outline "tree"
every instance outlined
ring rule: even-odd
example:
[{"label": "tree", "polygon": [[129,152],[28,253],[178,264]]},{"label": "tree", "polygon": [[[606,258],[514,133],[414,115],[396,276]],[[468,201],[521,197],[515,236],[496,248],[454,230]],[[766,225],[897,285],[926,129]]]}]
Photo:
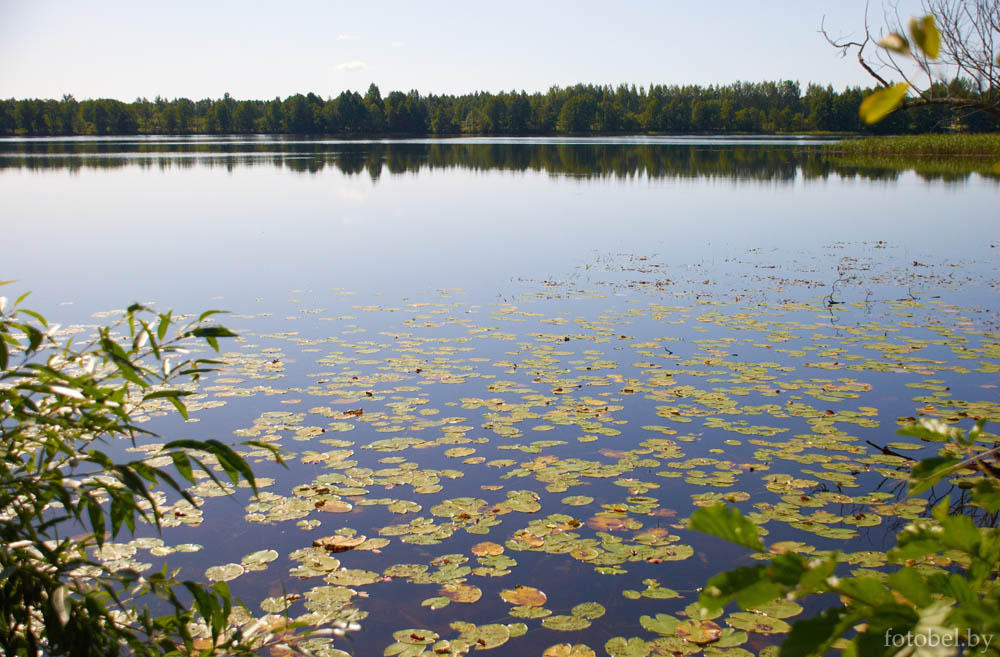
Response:
[{"label": "tree", "polygon": [[486,101],[483,111],[485,119],[485,123],[482,131],[488,134],[495,134],[507,131],[508,123],[508,108],[506,103],[502,97],[492,96]]},{"label": "tree", "polygon": [[385,106],[378,86],[373,83],[371,83],[363,99],[363,101],[368,113],[368,129],[374,132],[380,132],[386,127]]},{"label": "tree", "polygon": [[[864,39],[860,41],[832,39],[823,27],[822,32],[830,44],[841,50],[843,55],[855,49],[859,64],[881,87],[862,112],[866,122],[873,123],[895,109],[939,104],[962,112],[979,111],[992,115],[994,126],[1000,119],[1000,56],[996,50],[1000,36],[1000,2],[996,0],[923,0],[924,17],[911,19],[905,30],[898,15],[887,16],[887,32],[878,35],[874,55],[865,50],[875,39],[866,21]],[[958,88],[951,84],[939,84],[940,79],[960,81]],[[873,107],[875,111],[866,113],[867,107]]]},{"label": "tree", "polygon": [[[89,656],[184,654],[255,654],[266,646],[267,623],[237,627],[232,624],[233,600],[226,585],[181,581],[167,569],[145,576],[127,569],[113,570],[91,556],[125,528],[133,532],[139,519],[159,527],[168,509],[157,484],[187,504],[198,504],[177,477],[194,484],[198,468],[222,487],[217,471],[235,485],[242,478],[256,491],[253,473],[247,462],[230,447],[217,441],[176,440],[165,444],[158,456],[168,457],[174,468],[170,471],[142,460],[119,463],[101,450],[109,441],[152,435],[137,425],[144,413],[169,404],[187,418],[184,397],[192,392],[171,387],[177,381],[193,382],[213,367],[215,360],[186,358],[181,345],[202,340],[217,351],[219,339],[235,335],[226,328],[206,323],[217,311],[207,311],[192,321],[182,322],[170,312],[158,314],[137,304],[129,307],[117,323],[101,329],[89,343],[58,342],[57,329],[38,314],[19,306],[25,295],[12,303],[0,296],[0,573],[0,653],[12,656],[60,655]],[[170,612],[154,617],[144,602],[151,595]],[[280,460],[279,453],[263,444],[248,443]],[[281,641],[295,645],[294,627]]]},{"label": "tree", "polygon": [[577,93],[563,104],[559,113],[556,127],[559,132],[566,133],[577,133],[589,130],[597,108],[592,98],[586,93]]},{"label": "tree", "polygon": [[235,105],[232,118],[233,128],[237,133],[246,134],[254,132],[256,122],[257,114],[255,105],[249,101],[241,101]]},{"label": "tree", "polygon": [[296,134],[307,134],[313,132],[314,128],[314,115],[312,110],[312,106],[307,97],[301,94],[297,94],[285,100],[282,107],[284,116],[284,120],[283,124],[286,131]]}]

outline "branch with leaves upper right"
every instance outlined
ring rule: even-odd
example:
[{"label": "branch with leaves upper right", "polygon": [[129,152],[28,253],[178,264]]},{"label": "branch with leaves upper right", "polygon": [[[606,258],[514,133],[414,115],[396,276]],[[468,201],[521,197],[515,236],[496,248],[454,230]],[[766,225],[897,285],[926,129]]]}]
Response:
[{"label": "branch with leaves upper right", "polygon": [[[1000,40],[1000,3],[996,0],[928,0],[923,7],[929,12],[921,18],[911,18],[906,29],[897,21],[895,27],[876,42],[879,48],[871,59],[864,50],[874,39],[866,23],[864,41],[839,40],[831,38],[824,27],[821,32],[830,44],[846,53],[856,48],[859,63],[881,87],[865,99],[859,110],[860,117],[868,124],[877,123],[896,109],[927,105],[944,105],[960,110],[979,110],[1000,118],[1000,58],[994,45]],[[893,82],[885,76],[886,71],[903,81]],[[951,77],[953,83],[945,83],[944,76]]]}]

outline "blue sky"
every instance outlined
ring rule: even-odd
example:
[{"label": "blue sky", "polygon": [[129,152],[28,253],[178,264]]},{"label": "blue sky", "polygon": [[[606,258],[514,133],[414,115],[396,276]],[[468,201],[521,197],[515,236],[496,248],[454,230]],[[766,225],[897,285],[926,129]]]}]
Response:
[{"label": "blue sky", "polygon": [[[871,83],[852,56],[842,60],[818,32],[823,19],[832,36],[861,36],[864,24],[865,0],[676,1],[594,2],[590,1],[420,2],[365,2],[182,0],[167,2],[64,0],[0,0],[0,97],[58,97],[70,92],[78,98],[205,97],[270,98],[311,91],[327,98],[349,88],[363,92],[372,81],[383,91],[417,89],[424,94],[511,90],[541,91],[578,82],[601,84],[711,84],[784,79],[831,84],[836,88]],[[873,28],[884,25],[882,5],[873,0],[868,15]],[[902,0],[899,12],[904,17],[919,14],[919,2]]]}]

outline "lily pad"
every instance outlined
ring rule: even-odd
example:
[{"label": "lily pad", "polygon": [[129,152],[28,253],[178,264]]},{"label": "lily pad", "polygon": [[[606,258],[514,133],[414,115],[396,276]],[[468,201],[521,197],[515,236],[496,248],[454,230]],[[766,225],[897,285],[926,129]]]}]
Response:
[{"label": "lily pad", "polygon": [[242,575],[246,570],[242,564],[230,563],[220,566],[210,567],[205,572],[205,576],[209,581],[223,582],[230,581]]},{"label": "lily pad", "polygon": [[590,626],[590,621],[583,617],[570,615],[552,615],[541,620],[542,625],[549,629],[561,631],[573,631],[585,629]]},{"label": "lily pad", "polygon": [[786,622],[780,619],[770,617],[760,613],[748,612],[736,612],[727,617],[726,622],[734,628],[756,633],[765,634],[787,633],[791,630],[791,626]]},{"label": "lily pad", "polygon": [[496,556],[502,554],[505,548],[501,545],[491,542],[482,542],[471,547],[470,550],[474,555],[481,556]]},{"label": "lily pad", "polygon": [[714,622],[709,620],[688,620],[680,623],[676,626],[674,631],[677,636],[697,645],[704,645],[718,641],[722,634],[722,628]]},{"label": "lily pad", "polygon": [[459,584],[448,584],[440,588],[439,593],[443,596],[455,602],[470,604],[479,600],[482,596],[482,590],[473,585]]},{"label": "lily pad", "polygon": [[400,630],[392,633],[397,642],[414,645],[430,645],[439,638],[438,634],[429,630],[415,629],[410,629],[406,630]]},{"label": "lily pad", "polygon": [[640,623],[642,627],[652,632],[667,636],[674,634],[677,627],[681,621],[675,617],[667,614],[656,614],[655,618],[646,615],[640,616]]},{"label": "lily pad", "polygon": [[604,606],[595,602],[585,602],[574,606],[571,610],[572,615],[589,620],[593,620],[599,618],[604,615],[606,611]]},{"label": "lily pad", "polygon": [[514,605],[530,607],[541,607],[546,603],[547,597],[545,593],[533,587],[518,585],[513,589],[508,589],[501,591],[500,596],[504,601]]},{"label": "lily pad", "polygon": [[508,612],[510,616],[518,618],[532,619],[543,618],[552,614],[552,611],[543,607],[519,606],[515,606]]},{"label": "lily pad", "polygon": [[576,644],[572,645],[567,643],[565,644],[557,644],[549,647],[543,652],[542,657],[596,657],[596,653],[590,647],[583,644]]}]

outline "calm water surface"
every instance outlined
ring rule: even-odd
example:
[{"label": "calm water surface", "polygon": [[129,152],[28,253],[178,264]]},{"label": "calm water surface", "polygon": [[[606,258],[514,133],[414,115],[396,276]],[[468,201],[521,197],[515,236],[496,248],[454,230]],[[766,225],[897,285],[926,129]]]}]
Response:
[{"label": "calm water surface", "polygon": [[[752,561],[743,551],[688,532],[682,522],[697,505],[723,499],[739,506],[789,549],[844,551],[844,569],[880,567],[894,531],[925,507],[905,498],[905,466],[932,451],[893,435],[900,417],[999,418],[998,179],[974,174],[942,174],[831,160],[811,139],[547,139],[366,142],[157,138],[0,141],[0,187],[5,235],[1,279],[17,279],[16,291],[33,290],[31,306],[64,323],[94,324],[135,300],[188,312],[225,307],[241,339],[226,346],[227,369],[203,385],[191,423],[154,415],[148,425],[166,437],[265,439],[288,450],[288,469],[257,463],[268,482],[263,499],[207,497],[200,514],[186,512],[161,536],[165,543],[204,546],[165,557],[193,578],[215,565],[250,564],[230,585],[255,615],[281,610],[280,596],[292,595],[289,613],[319,621],[360,617],[364,630],[336,647],[377,656],[393,643],[388,633],[470,640],[528,631],[491,651],[497,655],[539,654],[553,643],[586,643],[600,655],[613,637],[655,639],[643,615],[682,614],[706,579],[720,569]],[[724,652],[758,651],[780,637],[738,615],[715,619],[733,630]],[[500,596],[518,585],[536,587],[549,595],[542,607],[514,606]],[[159,564],[163,557],[145,542],[114,555],[124,565]],[[347,551],[329,553],[313,541],[336,535],[369,539]],[[264,564],[244,557],[271,549]]]}]

